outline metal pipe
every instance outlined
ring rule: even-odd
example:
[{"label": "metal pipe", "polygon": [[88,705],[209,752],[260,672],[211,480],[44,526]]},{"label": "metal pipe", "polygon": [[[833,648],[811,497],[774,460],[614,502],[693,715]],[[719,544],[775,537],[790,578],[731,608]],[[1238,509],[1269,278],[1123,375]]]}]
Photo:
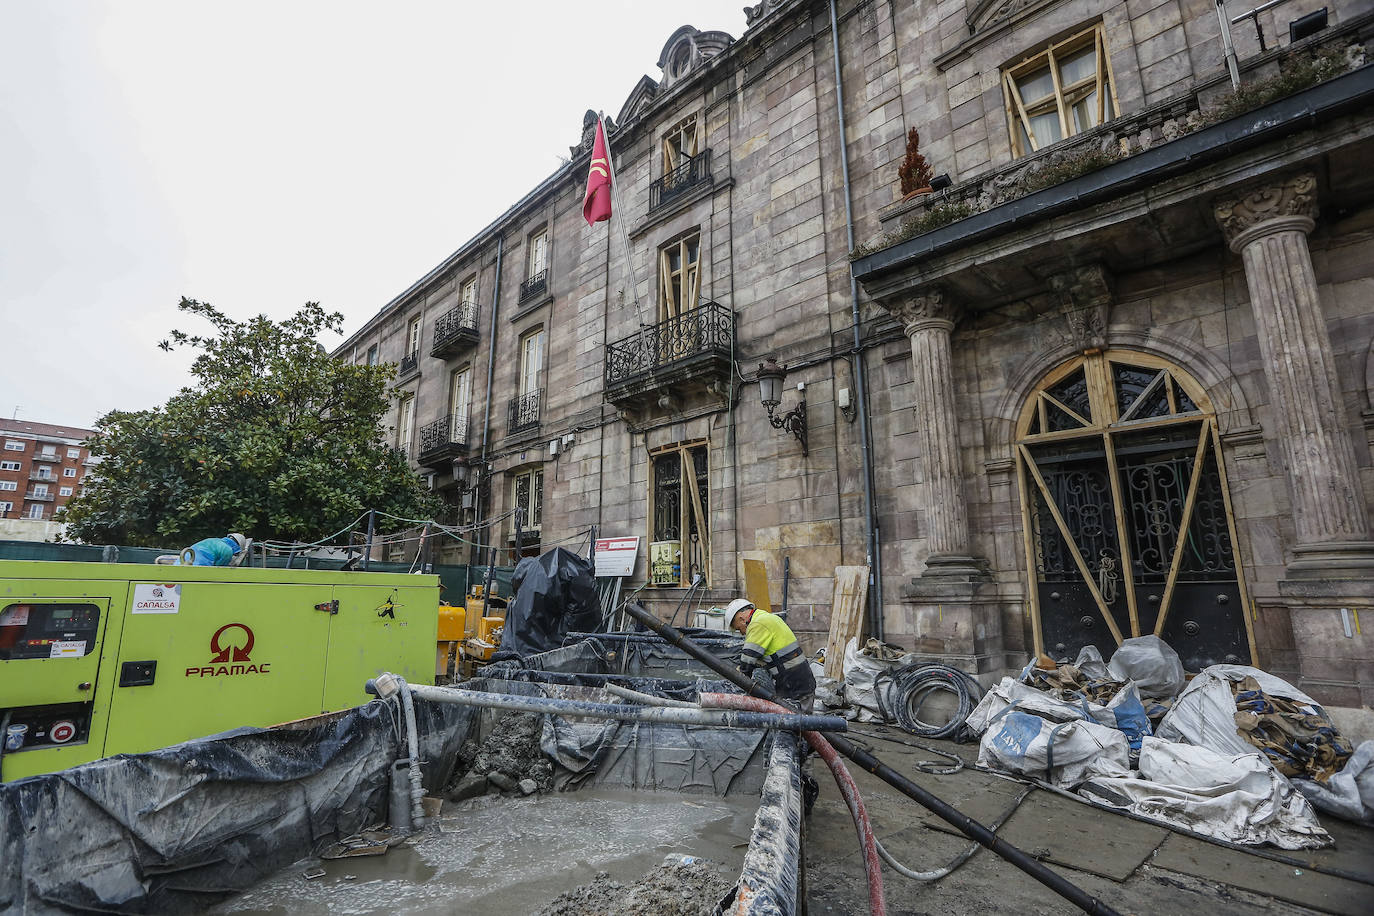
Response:
[{"label": "metal pipe", "polygon": [[[479,486],[484,486],[490,496],[490,484],[487,469],[487,460],[490,425],[490,415],[496,352],[497,320],[499,308],[504,241],[504,235],[498,233],[493,294],[490,326],[488,360],[483,429],[479,473]],[[485,549],[488,569],[492,566],[490,530],[484,540],[488,545]],[[477,511],[480,519],[484,511],[483,491],[479,489],[477,496]],[[489,592],[489,579],[484,590],[483,614],[487,609],[486,597]]]},{"label": "metal pipe", "polygon": [[1231,23],[1226,10],[1225,0],[1216,0],[1217,11],[1220,25],[1220,34],[1224,50],[1224,55],[1230,78],[1234,89],[1238,90],[1241,86],[1236,53],[1230,27]]},{"label": "metal pipe", "polygon": [[362,570],[367,571],[369,567],[373,544],[375,525],[375,518],[376,514],[375,509],[369,509],[365,551],[362,562]]},{"label": "metal pipe", "polygon": [[[1021,850],[998,837],[995,833],[883,763],[876,757],[838,734],[826,734],[826,738],[840,753],[911,798],[966,835],[1053,890],[1085,912],[1099,916],[1118,916],[1116,911]],[[756,683],[663,623],[639,605],[629,601],[626,605],[627,613],[751,695],[778,702],[779,697],[772,689]]]},{"label": "metal pipe", "polygon": [[[864,852],[866,878],[869,892],[869,908],[871,916],[885,916],[886,912],[884,885],[879,858],[878,844],[865,806],[856,783],[833,746],[819,732],[807,731],[801,734],[829,767],[854,821],[859,840]],[[703,708],[725,708],[775,712],[786,711],[786,707],[758,698],[734,694],[702,693],[699,704]]]},{"label": "metal pipe", "polygon": [[[598,718],[670,724],[679,724],[751,729],[781,729],[791,731],[831,729],[843,731],[848,725],[841,717],[790,713],[786,715],[734,711],[655,707],[491,693],[455,688],[408,685],[414,696],[432,702],[533,713],[548,713],[571,718]],[[385,689],[379,676],[377,683],[379,690]]]},{"label": "metal pipe", "polygon": [[[698,704],[694,704],[687,701],[677,700],[657,696],[634,690],[611,683],[604,684],[604,691],[612,694],[644,705],[664,707],[687,708],[698,708]],[[772,710],[785,712],[788,710]]]},{"label": "metal pipe", "polygon": [[[867,564],[870,572],[869,603],[870,633],[880,641],[884,641],[883,601],[880,550],[880,535],[874,513],[875,502],[873,461],[870,449],[871,432],[867,403],[864,360],[864,352],[861,346],[861,320],[859,310],[857,278],[850,269],[850,290],[854,363],[853,372],[857,398],[857,410],[860,421],[860,439],[864,486]],[[830,0],[829,8],[836,87],[836,104],[846,219],[847,252],[855,249],[854,224],[843,98],[843,88],[835,1]]]}]

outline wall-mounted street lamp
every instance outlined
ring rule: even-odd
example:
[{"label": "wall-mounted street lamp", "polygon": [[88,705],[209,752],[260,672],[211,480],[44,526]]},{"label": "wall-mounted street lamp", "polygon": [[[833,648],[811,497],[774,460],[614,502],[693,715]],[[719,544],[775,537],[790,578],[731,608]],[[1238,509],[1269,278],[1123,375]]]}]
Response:
[{"label": "wall-mounted street lamp", "polygon": [[775,409],[780,404],[782,385],[786,375],[786,367],[779,365],[774,357],[769,357],[765,362],[760,364],[758,375],[761,402],[766,409],[771,425],[775,428],[791,432],[800,442],[804,456],[808,456],[805,383],[798,383],[797,388],[801,396],[798,405],[781,416],[775,415]]}]

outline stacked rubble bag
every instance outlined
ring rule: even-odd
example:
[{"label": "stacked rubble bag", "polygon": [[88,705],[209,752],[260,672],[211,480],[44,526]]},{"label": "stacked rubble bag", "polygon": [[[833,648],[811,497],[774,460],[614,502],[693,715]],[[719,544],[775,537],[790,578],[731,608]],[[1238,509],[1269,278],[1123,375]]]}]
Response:
[{"label": "stacked rubble bag", "polygon": [[980,739],[979,765],[1043,782],[1089,801],[1243,846],[1269,844],[1285,849],[1318,848],[1333,844],[1312,807],[1362,823],[1374,823],[1374,741],[1366,741],[1355,752],[1318,703],[1285,681],[1253,667],[1234,665],[1209,666],[1188,681],[1178,655],[1158,636],[1126,639],[1106,665],[1095,647],[1085,647],[1074,664],[1058,665],[1045,657],[1027,666],[1017,678],[1006,677],[987,693],[965,722],[969,734]]}]

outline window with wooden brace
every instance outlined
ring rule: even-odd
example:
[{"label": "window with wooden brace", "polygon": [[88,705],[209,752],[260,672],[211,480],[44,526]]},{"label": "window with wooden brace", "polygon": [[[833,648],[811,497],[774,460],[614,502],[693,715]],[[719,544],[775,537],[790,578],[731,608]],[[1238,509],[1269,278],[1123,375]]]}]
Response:
[{"label": "window with wooden brace", "polygon": [[707,442],[674,445],[657,451],[650,456],[650,580],[654,585],[687,587],[699,574],[707,584],[710,579],[710,487]]},{"label": "window with wooden brace", "polygon": [[686,163],[699,152],[698,122],[696,115],[690,115],[679,122],[662,137],[663,174],[665,174]]},{"label": "window with wooden brace", "polygon": [[528,555],[523,552],[534,546],[536,554],[539,540],[539,533],[542,523],[543,485],[544,474],[541,466],[517,473],[512,480],[512,507],[514,511],[510,524],[511,537],[514,538],[517,522],[521,533],[521,541],[522,555]]},{"label": "window with wooden brace", "polygon": [[660,320],[666,320],[677,316],[699,305],[700,285],[699,259],[700,251],[700,232],[694,232],[660,249]]},{"label": "window with wooden brace", "polygon": [[1014,155],[1022,156],[1099,125],[1119,115],[1102,24],[1097,24],[1026,58],[1003,71],[1003,87]]}]

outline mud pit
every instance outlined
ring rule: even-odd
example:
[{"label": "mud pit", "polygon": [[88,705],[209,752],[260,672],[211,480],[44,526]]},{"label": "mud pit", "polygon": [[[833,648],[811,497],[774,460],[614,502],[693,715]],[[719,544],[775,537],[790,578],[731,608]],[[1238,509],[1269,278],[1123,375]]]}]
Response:
[{"label": "mud pit", "polygon": [[[487,916],[612,912],[654,916],[705,913],[737,880],[758,805],[758,798],[724,798],[598,789],[524,798],[488,796],[450,805],[424,833],[380,856],[326,861],[303,859],[209,912],[219,914],[446,914],[469,911]],[[326,876],[307,881],[302,873],[314,866],[325,868]],[[707,860],[701,864],[680,864],[683,856]]]}]

